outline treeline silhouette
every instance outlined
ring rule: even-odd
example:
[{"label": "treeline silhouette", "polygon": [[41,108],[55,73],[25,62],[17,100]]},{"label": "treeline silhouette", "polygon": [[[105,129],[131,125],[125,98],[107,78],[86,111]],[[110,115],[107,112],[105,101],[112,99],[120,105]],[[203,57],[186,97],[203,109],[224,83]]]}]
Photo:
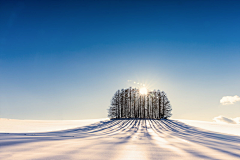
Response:
[{"label": "treeline silhouette", "polygon": [[156,91],[151,91],[144,94],[140,94],[140,89],[130,87],[130,88],[118,90],[114,95],[111,101],[111,105],[109,109],[108,110],[108,116],[110,119],[131,118],[142,118],[159,119],[163,118],[166,119],[172,116],[171,112],[172,108],[171,107],[170,102],[167,97],[165,92],[160,90]]}]

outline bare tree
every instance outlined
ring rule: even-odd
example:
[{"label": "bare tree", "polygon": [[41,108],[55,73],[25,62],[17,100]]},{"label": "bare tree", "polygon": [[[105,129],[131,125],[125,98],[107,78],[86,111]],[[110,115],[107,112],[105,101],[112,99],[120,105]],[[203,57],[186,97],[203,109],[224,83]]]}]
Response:
[{"label": "bare tree", "polygon": [[159,119],[163,118],[165,119],[170,118],[172,114],[171,115],[172,108],[165,92],[160,90],[156,91],[155,90],[147,93],[146,95],[144,94],[140,94],[140,93],[139,89],[133,88],[129,87],[131,88],[126,89],[118,90],[114,95],[111,101],[111,105],[109,109],[108,110],[108,115],[111,119],[120,118],[146,118]]}]

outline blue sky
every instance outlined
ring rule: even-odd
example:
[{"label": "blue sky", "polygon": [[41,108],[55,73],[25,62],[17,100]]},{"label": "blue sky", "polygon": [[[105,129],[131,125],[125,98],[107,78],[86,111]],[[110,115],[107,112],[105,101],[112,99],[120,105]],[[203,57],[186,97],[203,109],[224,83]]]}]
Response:
[{"label": "blue sky", "polygon": [[228,117],[235,117],[240,116],[240,102],[229,105],[220,105],[220,99],[224,96],[240,95],[239,71],[240,65],[240,3],[235,1],[126,1],[0,1],[0,6],[0,118],[30,119],[73,119],[102,118],[107,116],[107,109],[110,104],[110,100],[116,90],[133,86],[133,81],[147,84],[150,89],[158,89],[166,91],[173,108],[173,118],[205,120],[210,120],[222,114]]}]

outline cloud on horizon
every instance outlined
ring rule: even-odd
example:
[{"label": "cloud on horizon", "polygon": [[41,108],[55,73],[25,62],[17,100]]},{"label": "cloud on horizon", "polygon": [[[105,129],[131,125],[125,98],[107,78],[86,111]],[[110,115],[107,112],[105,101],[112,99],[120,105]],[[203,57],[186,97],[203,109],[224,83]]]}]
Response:
[{"label": "cloud on horizon", "polygon": [[228,118],[221,115],[212,119],[215,120],[213,121],[220,123],[237,124],[240,124],[240,117],[232,118]]},{"label": "cloud on horizon", "polygon": [[228,105],[236,103],[238,101],[240,101],[240,97],[236,95],[234,96],[226,96],[222,97],[222,99],[220,101],[221,104],[224,105]]}]

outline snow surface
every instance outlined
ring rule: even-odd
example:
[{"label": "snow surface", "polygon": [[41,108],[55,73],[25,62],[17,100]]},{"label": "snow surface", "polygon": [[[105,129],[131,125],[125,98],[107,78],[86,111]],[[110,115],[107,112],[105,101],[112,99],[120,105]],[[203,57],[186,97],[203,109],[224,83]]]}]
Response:
[{"label": "snow surface", "polygon": [[192,120],[188,120],[178,119],[178,121],[180,121],[186,124],[197,127],[208,130],[216,132],[219,132],[227,134],[231,134],[240,136],[240,124],[236,124],[222,123],[203,121]]},{"label": "snow surface", "polygon": [[[240,136],[227,134],[206,130],[206,127],[217,130],[221,131],[239,129],[239,125],[220,124],[212,122],[195,121],[187,120],[141,120],[137,119],[113,120],[97,120],[91,124],[91,120],[75,121],[43,121],[21,120],[12,120],[0,119],[0,131],[6,133],[0,133],[0,159],[20,160],[23,159],[52,159],[56,160],[63,159],[90,159],[117,160],[122,159],[126,160],[156,159],[168,159],[166,160],[187,159],[191,160],[200,159],[220,159],[229,160],[240,159]],[[4,121],[12,126],[2,125]],[[57,131],[47,132],[49,129]],[[64,129],[70,127],[76,127],[71,129]],[[15,132],[15,133],[7,133],[8,131]],[[198,128],[195,126],[202,126],[202,128]],[[36,131],[31,133],[28,131]],[[23,133],[16,133],[18,131]]]},{"label": "snow surface", "polygon": [[102,120],[106,120],[109,118],[96,119],[76,120],[24,120],[10,119],[0,118],[0,134],[1,132],[8,133],[18,133],[37,132],[47,132],[51,131],[62,130],[79,127],[101,121]]}]

